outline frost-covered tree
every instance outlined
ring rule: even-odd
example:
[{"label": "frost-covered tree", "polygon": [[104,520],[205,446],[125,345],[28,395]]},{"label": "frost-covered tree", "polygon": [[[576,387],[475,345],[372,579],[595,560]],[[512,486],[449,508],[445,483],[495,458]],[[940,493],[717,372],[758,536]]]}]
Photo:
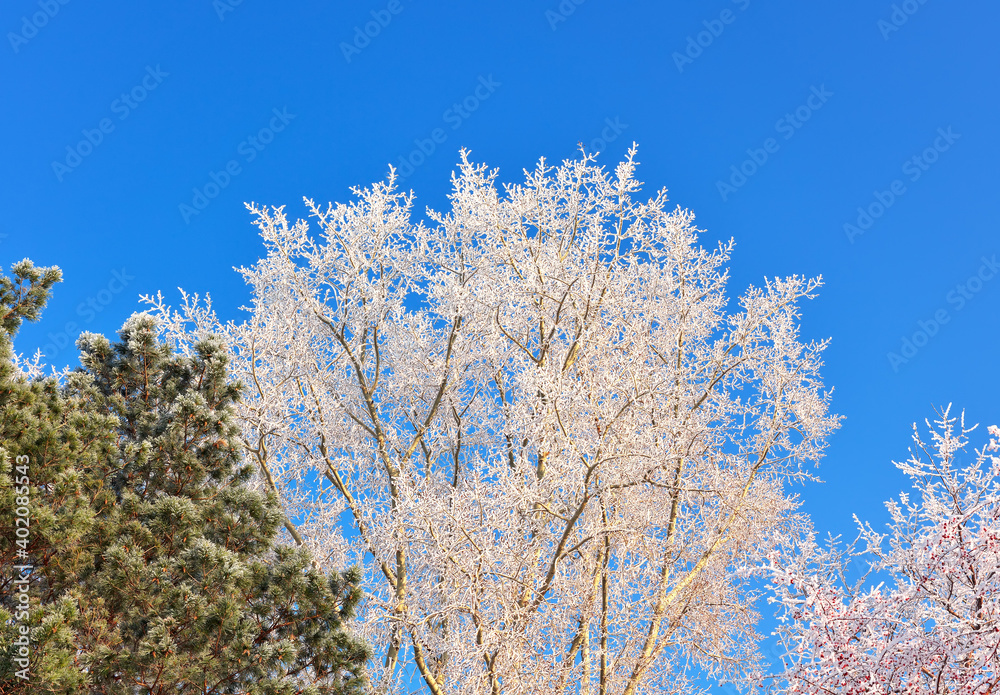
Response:
[{"label": "frost-covered tree", "polygon": [[414,219],[412,194],[398,191],[393,171],[386,182],[355,191],[353,203],[322,206],[306,200],[318,230],[278,209],[251,205],[267,256],[242,272],[253,293],[247,321],[223,324],[194,296],[179,313],[150,297],[180,347],[211,331],[226,336],[236,376],[249,386],[239,412],[242,438],[258,464],[258,483],[282,496],[291,535],[336,564],[365,563],[370,600],[362,614],[363,636],[376,650],[375,685],[390,690],[412,672],[432,694],[686,692],[695,671],[737,677],[757,669],[755,618],[742,570],[798,524],[787,482],[807,478],[836,422],[818,373],[824,344],[799,340],[798,302],[812,296],[820,281],[793,276],[751,288],[729,309],[726,265],[732,245],[702,249],[691,212],[668,208],[665,190],[639,201],[633,152],[610,173],[587,157],[525,172],[525,182],[498,187],[497,173],[463,158],[452,182],[449,210]]},{"label": "frost-covered tree", "polygon": [[[913,479],[914,495],[904,493],[887,505],[891,519],[887,533],[878,533],[868,524],[861,525],[857,544],[820,548],[807,540],[797,561],[774,561],[770,567],[780,606],[780,636],[787,651],[786,670],[772,684],[788,693],[865,693],[919,695],[937,693],[986,695],[1000,688],[1000,444],[1000,428],[989,427],[989,441],[981,448],[968,452],[968,428],[945,410],[930,429],[930,441],[926,443],[915,426],[909,460],[895,465]],[[845,580],[849,562],[864,562],[873,574],[852,583]]]}]

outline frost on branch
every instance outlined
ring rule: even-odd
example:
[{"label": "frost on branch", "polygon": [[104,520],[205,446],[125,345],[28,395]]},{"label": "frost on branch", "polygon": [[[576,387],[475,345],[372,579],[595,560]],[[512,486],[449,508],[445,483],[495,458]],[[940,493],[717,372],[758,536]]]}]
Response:
[{"label": "frost on branch", "polygon": [[[798,563],[772,563],[772,577],[780,602],[782,624],[778,630],[789,656],[778,686],[785,693],[996,693],[1000,674],[1000,552],[1000,429],[991,426],[987,446],[969,453],[964,419],[950,418],[946,409],[930,430],[931,441],[926,444],[915,427],[909,460],[895,465],[913,479],[914,495],[901,494],[899,500],[886,503],[891,517],[888,534],[878,534],[868,525],[860,525],[859,549],[820,550],[807,542]],[[867,559],[876,577],[886,580],[873,587],[863,581],[850,585],[843,578],[851,555]]]},{"label": "frost on branch", "polygon": [[397,191],[395,178],[355,192],[352,203],[322,206],[306,200],[313,222],[289,219],[283,208],[251,207],[267,251],[262,261],[241,270],[253,293],[246,322],[222,324],[196,298],[175,314],[158,299],[151,300],[179,345],[208,330],[225,335],[246,394],[241,411],[243,436],[265,484],[282,497],[292,536],[338,567],[357,562],[366,568],[370,596],[362,617],[364,636],[379,654],[373,687],[395,690],[403,673],[414,673],[431,693],[599,693],[685,692],[689,673],[736,678],[757,672],[755,616],[740,570],[774,548],[799,522],[786,483],[807,478],[836,422],[819,376],[823,344],[798,339],[798,301],[812,296],[820,281],[793,276],[748,289],[733,312],[727,308],[726,267],[732,245],[701,249],[691,212],[668,208],[665,190],[640,202],[633,151],[611,174],[586,157],[551,168],[543,161],[518,184],[499,186],[496,173],[463,157],[452,181],[449,210],[414,219],[412,194]]}]

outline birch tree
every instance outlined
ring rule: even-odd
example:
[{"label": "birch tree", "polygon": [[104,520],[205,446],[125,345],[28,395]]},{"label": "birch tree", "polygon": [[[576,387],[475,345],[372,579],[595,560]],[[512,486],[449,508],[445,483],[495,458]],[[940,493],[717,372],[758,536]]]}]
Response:
[{"label": "birch tree", "polygon": [[688,692],[695,673],[734,678],[757,672],[754,596],[746,591],[745,567],[777,546],[799,522],[788,484],[809,478],[837,421],[819,375],[824,342],[803,341],[798,329],[800,300],[813,296],[821,281],[797,276],[770,279],[746,290],[731,308],[726,288],[732,242],[704,249],[691,212],[669,206],[665,189],[641,201],[634,150],[610,173],[587,156],[552,167],[543,160],[517,184],[500,185],[497,173],[463,155],[451,181],[448,211],[414,215],[414,194],[399,190],[393,170],[384,182],[354,190],[350,203],[321,205],[306,198],[311,220],[290,218],[283,207],[249,205],[267,252],[256,265],[240,269],[252,293],[246,321],[222,323],[209,302],[186,294],[181,310],[171,311],[161,296],[148,298],[168,334],[182,347],[208,331],[226,336],[235,373],[248,387],[241,408],[242,436],[259,469],[258,483],[275,491],[285,504],[288,534],[337,566],[361,563],[367,570],[368,603],[360,615],[363,638],[379,652],[370,669],[376,690],[392,693],[409,673],[432,695]]}]

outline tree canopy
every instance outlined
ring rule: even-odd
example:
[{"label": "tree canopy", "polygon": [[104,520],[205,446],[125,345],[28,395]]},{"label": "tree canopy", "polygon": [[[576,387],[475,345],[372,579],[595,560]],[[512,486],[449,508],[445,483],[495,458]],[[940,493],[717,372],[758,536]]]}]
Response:
[{"label": "tree canopy", "polygon": [[248,320],[224,324],[194,297],[178,315],[153,298],[174,340],[186,345],[211,332],[223,336],[247,393],[239,411],[242,438],[307,544],[366,566],[373,597],[361,618],[364,636],[381,657],[372,674],[384,688],[414,670],[433,695],[449,693],[686,692],[695,674],[743,676],[758,670],[753,596],[745,590],[745,570],[798,522],[787,481],[807,479],[837,424],[819,373],[825,343],[799,338],[799,302],[813,296],[821,282],[799,276],[772,279],[746,290],[731,309],[727,289],[730,243],[703,249],[691,212],[670,207],[664,190],[641,199],[633,152],[610,173],[587,156],[551,167],[542,161],[518,183],[500,184],[497,172],[463,158],[452,180],[448,209],[415,219],[412,194],[398,190],[394,173],[342,205],[307,203],[312,221],[290,218],[284,209],[250,206],[267,251],[259,263],[242,271],[253,293]]}]

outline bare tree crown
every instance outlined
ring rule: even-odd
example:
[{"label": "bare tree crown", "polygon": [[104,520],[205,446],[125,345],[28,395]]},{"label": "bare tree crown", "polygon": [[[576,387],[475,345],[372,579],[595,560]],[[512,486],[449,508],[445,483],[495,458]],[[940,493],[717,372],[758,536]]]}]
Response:
[{"label": "bare tree crown", "polygon": [[438,694],[684,692],[692,668],[734,678],[756,669],[753,602],[744,589],[743,569],[771,551],[798,521],[787,481],[807,478],[837,423],[819,375],[823,343],[800,341],[798,302],[813,295],[820,281],[793,276],[748,289],[730,310],[725,285],[731,244],[701,249],[691,212],[669,207],[665,190],[641,203],[634,151],[610,173],[587,157],[526,171],[523,183],[499,186],[496,173],[463,157],[451,181],[450,210],[414,220],[412,195],[397,190],[395,178],[355,192],[352,203],[321,206],[307,199],[314,227],[277,209],[250,205],[266,247],[266,257],[242,272],[253,292],[247,321],[220,324],[209,305],[189,296],[179,314],[152,298],[165,328],[182,344],[198,333],[217,332],[227,338],[237,376],[248,386],[241,410],[244,442],[259,466],[260,479],[283,500],[292,536],[338,566],[359,562],[366,568],[370,597],[361,617],[364,636],[379,654],[372,687],[392,691],[403,673],[415,672],[428,692]]}]

